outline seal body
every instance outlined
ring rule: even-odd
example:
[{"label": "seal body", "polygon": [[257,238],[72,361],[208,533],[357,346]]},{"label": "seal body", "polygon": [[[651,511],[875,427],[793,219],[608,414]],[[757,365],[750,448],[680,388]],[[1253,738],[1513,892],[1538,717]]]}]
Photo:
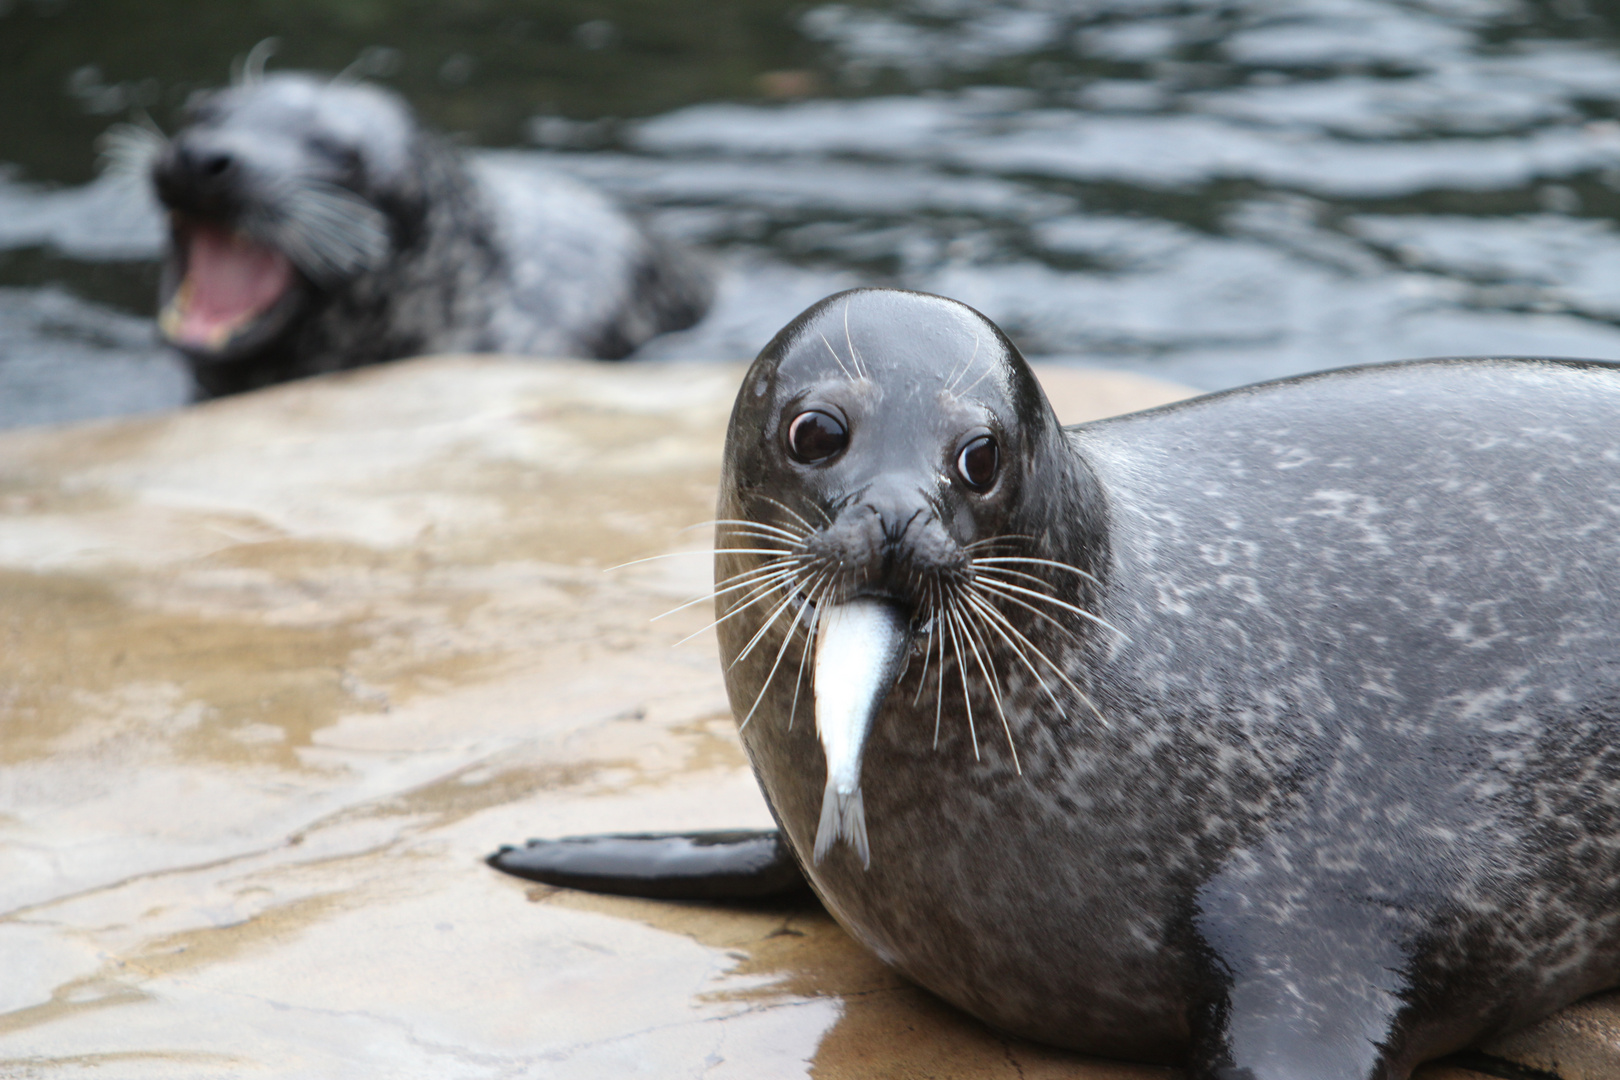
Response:
[{"label": "seal body", "polygon": [[[1004,1030],[1096,1054],[1189,1065],[1199,1080],[1383,1080],[1620,981],[1620,403],[1620,369],[1592,361],[1444,360],[1350,369],[1247,388],[1064,430],[1014,347],[982,315],[940,297],[867,289],[824,300],[783,331],[751,367],[731,416],[719,505],[716,610],[727,683],[747,751],[772,809],[824,904],[854,936],[921,985]],[[831,610],[853,602],[889,604],[904,616],[910,663],[872,712],[859,771],[866,851],[822,834],[829,779],[813,681],[839,677],[814,661]]]},{"label": "seal body", "polygon": [[162,278],[160,330],[186,355],[202,395],[224,394],[293,378],[428,352],[465,351],[618,358],[657,333],[689,326],[706,310],[711,288],[707,273],[689,256],[646,232],[602,194],[563,176],[492,161],[474,169],[449,145],[418,125],[402,99],[377,87],[278,72],[202,95],[188,106],[187,123],[172,139],[140,138],[128,144],[149,155],[154,190],[170,214],[171,242]]}]

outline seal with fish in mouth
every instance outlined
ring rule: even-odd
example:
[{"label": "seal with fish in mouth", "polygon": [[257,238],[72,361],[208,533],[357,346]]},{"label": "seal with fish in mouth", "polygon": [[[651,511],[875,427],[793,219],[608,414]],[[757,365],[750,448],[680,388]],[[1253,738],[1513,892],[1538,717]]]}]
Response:
[{"label": "seal with fish in mouth", "polygon": [[173,139],[127,125],[110,138],[112,153],[126,169],[145,164],[170,223],[171,239],[160,286],[160,333],[187,357],[200,394],[210,396],[400,357],[437,352],[499,352],[619,359],[656,334],[690,326],[705,312],[711,295],[710,275],[690,254],[650,233],[598,191],[552,171],[525,166],[517,158],[473,161],[418,124],[402,98],[373,85],[288,72],[263,75],[261,56],[238,83],[193,99]]},{"label": "seal with fish in mouth", "polygon": [[[727,686],[748,755],[783,834],[826,907],[851,934],[916,982],[991,1024],[1022,1036],[1102,1055],[1189,1066],[1193,1080],[1402,1080],[1417,1066],[1620,982],[1620,402],[1620,367],[1596,361],[1462,358],[1346,369],[1219,393],[1121,418],[1062,429],[1017,348],[984,316],[946,298],[862,289],[825,299],[780,332],[749,369],[730,419],[719,500],[715,607]],[[622,868],[638,843],[668,847],[671,839],[603,841]]]}]

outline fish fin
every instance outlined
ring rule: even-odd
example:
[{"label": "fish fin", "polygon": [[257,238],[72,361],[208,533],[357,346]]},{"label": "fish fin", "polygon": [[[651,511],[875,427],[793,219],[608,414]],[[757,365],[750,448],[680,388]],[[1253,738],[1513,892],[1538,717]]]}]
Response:
[{"label": "fish fin", "polygon": [[836,840],[844,839],[853,847],[864,868],[870,868],[870,852],[864,810],[863,792],[859,787],[848,793],[839,792],[834,783],[829,782],[825,788],[822,811],[818,827],[813,856],[814,862],[819,865]]}]

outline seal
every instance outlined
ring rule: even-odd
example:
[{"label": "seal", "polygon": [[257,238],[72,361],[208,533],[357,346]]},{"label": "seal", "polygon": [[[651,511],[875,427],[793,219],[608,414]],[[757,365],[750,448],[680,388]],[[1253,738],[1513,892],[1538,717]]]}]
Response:
[{"label": "seal", "polygon": [[169,213],[171,239],[160,286],[160,331],[188,360],[201,396],[241,391],[283,380],[430,352],[502,352],[536,355],[620,358],[657,333],[688,327],[704,313],[712,293],[708,273],[688,254],[649,233],[599,192],[559,174],[496,161],[470,166],[458,151],[419,125],[402,99],[376,86],[297,73],[264,74],[251,64],[241,82],[193,99],[184,125],[171,140],[127,126],[111,138],[113,156],[145,157],[156,195]]},{"label": "seal", "polygon": [[1620,367],[1593,361],[1469,358],[1350,368],[1221,393],[1063,430],[1014,345],[978,312],[940,297],[870,289],[829,297],[782,330],[750,368],[731,416],[719,500],[715,606],[726,681],[744,744],[770,806],[817,894],[854,937],[922,986],[1005,1031],[1095,1054],[1188,1066],[1194,1080],[1400,1080],[1417,1066],[1620,982],[1620,403]]}]

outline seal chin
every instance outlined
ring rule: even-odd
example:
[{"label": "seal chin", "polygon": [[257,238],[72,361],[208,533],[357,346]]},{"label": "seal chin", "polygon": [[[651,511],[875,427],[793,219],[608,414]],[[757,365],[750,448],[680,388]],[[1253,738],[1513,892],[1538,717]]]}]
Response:
[{"label": "seal chin", "polygon": [[288,326],[303,307],[304,291],[298,271],[285,253],[248,235],[245,231],[179,213],[171,214],[171,251],[158,325],[166,341],[200,361],[225,361],[262,349]]},{"label": "seal chin", "polygon": [[870,867],[870,854],[860,782],[861,758],[873,718],[903,672],[913,639],[907,612],[892,601],[873,597],[860,597],[829,606],[821,613],[814,660],[815,711],[818,734],[823,748],[827,773],[822,809],[814,849],[814,860],[819,864],[839,838],[849,843],[864,866]]}]

